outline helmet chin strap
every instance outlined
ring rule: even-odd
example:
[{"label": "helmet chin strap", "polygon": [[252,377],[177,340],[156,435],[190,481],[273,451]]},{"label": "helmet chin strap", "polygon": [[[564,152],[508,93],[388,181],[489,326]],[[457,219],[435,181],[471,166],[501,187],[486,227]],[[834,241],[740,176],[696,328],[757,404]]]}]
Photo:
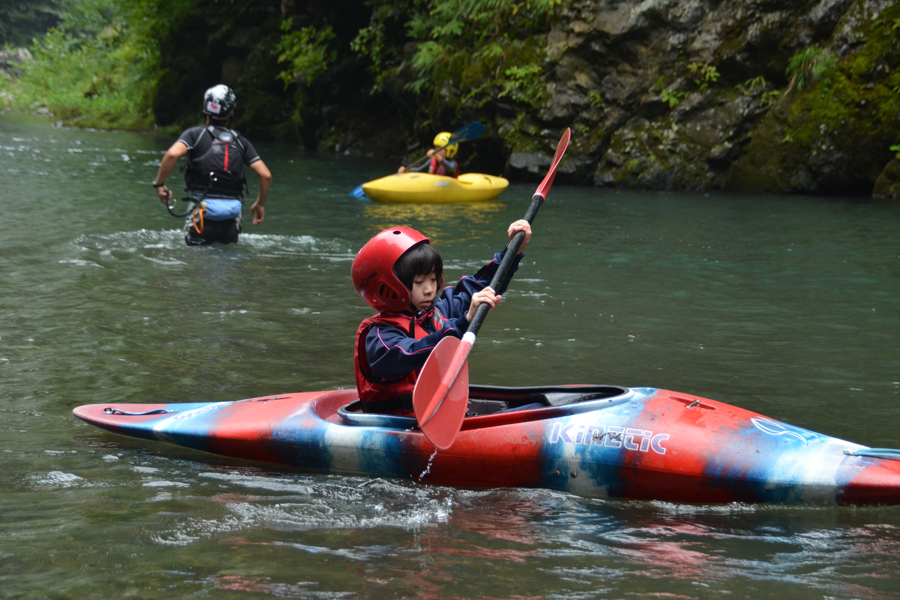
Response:
[{"label": "helmet chin strap", "polygon": [[412,321],[420,324],[429,319],[434,315],[436,308],[433,306],[432,306],[416,311],[414,317],[413,315]]}]

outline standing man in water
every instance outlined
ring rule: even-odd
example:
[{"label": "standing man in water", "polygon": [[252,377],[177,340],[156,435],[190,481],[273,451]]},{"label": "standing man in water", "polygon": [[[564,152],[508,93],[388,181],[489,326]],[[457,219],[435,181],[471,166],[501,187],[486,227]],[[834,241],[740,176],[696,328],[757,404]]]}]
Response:
[{"label": "standing man in water", "polygon": [[241,230],[241,198],[246,187],[245,166],[250,168],[258,176],[258,195],[250,210],[253,224],[257,225],[264,220],[266,203],[271,183],[271,173],[248,140],[235,131],[227,127],[233,115],[236,102],[233,90],[221,84],[206,90],[204,97],[205,124],[185,130],[163,157],[158,173],[153,185],[162,204],[167,204],[173,193],[165,183],[181,157],[187,155],[189,160],[185,174],[186,190],[197,203],[185,225],[185,240],[189,246],[208,246],[215,242],[236,243]]}]

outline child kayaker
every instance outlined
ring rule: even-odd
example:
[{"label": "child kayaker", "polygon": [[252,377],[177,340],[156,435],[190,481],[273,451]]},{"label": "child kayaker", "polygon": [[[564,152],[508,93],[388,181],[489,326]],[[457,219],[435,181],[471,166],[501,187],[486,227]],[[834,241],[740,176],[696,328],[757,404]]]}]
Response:
[{"label": "child kayaker", "polygon": [[[438,342],[446,336],[463,337],[480,304],[497,307],[523,255],[519,253],[506,280],[495,291],[489,285],[506,250],[499,253],[473,276],[464,276],[455,286],[443,288],[443,265],[441,257],[424,235],[409,227],[394,227],[378,233],[357,253],[352,266],[352,280],[359,295],[379,313],[364,320],[358,328],[355,349],[355,371],[357,387],[365,411],[376,413],[401,413],[413,410],[411,396],[421,369]],[[526,234],[520,249],[524,251],[531,238],[531,227],[527,220],[518,220],[509,226],[508,235],[511,240],[520,230]]]},{"label": "child kayaker", "polygon": [[426,154],[429,160],[418,167],[408,169],[403,166],[399,166],[398,173],[411,172],[425,172],[432,174],[449,176],[455,178],[459,176],[459,166],[457,161],[449,160],[458,152],[458,144],[448,144],[452,135],[448,132],[441,132],[433,140],[434,148],[428,150]]}]

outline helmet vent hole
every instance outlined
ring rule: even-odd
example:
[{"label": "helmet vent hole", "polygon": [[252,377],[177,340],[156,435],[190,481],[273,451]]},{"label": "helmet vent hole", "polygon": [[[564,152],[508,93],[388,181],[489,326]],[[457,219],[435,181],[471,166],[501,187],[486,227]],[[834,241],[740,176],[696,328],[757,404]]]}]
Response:
[{"label": "helmet vent hole", "polygon": [[398,298],[398,294],[394,291],[389,288],[385,283],[381,283],[377,291],[377,296],[390,300],[395,300]]}]

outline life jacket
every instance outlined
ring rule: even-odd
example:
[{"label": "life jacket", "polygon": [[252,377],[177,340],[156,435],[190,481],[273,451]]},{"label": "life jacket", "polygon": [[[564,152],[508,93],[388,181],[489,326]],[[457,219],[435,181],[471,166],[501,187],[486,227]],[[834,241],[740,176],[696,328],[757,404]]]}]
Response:
[{"label": "life jacket", "polygon": [[418,378],[420,370],[416,370],[398,379],[387,381],[373,381],[369,372],[368,362],[365,351],[366,338],[371,327],[375,325],[388,325],[407,332],[410,336],[421,339],[430,333],[417,323],[415,317],[408,314],[384,312],[364,320],[360,325],[356,336],[355,353],[355,377],[360,399],[364,402],[373,402],[397,398],[405,394],[411,394]]},{"label": "life jacket", "polygon": [[[446,169],[443,165],[443,163],[433,156],[430,163],[428,172],[431,174],[442,175],[448,175]],[[457,166],[454,172],[451,176],[458,179],[459,171],[459,163],[457,162]]]},{"label": "life jacket", "polygon": [[233,198],[241,198],[246,184],[245,165],[243,157],[244,148],[236,131],[222,127],[208,125],[201,133],[193,147],[198,147],[201,139],[208,133],[213,139],[209,149],[200,156],[191,156],[185,176],[188,187],[193,193],[199,193],[202,197]]}]

